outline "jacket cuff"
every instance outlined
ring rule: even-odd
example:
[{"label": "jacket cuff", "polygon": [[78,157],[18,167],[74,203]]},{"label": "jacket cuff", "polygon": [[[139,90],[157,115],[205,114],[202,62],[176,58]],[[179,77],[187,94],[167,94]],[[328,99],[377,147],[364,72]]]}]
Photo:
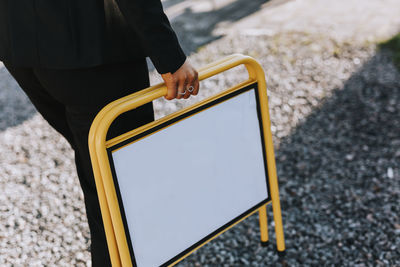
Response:
[{"label": "jacket cuff", "polygon": [[156,55],[150,55],[150,58],[158,73],[162,74],[170,72],[172,74],[178,70],[184,63],[187,57],[186,56],[179,44],[177,44],[176,47],[175,51],[171,51],[171,49],[160,49],[158,54]]}]

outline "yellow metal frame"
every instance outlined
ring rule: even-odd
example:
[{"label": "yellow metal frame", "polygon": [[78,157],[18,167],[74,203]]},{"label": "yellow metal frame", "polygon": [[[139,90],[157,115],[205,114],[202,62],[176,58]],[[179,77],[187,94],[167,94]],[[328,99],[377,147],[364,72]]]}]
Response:
[{"label": "yellow metal frame", "polygon": [[[268,170],[268,180],[275,224],[277,250],[281,252],[285,251],[285,246],[280,204],[279,193],[272,136],[270,128],[270,121],[268,104],[267,89],[264,72],[260,64],[253,58],[239,54],[234,54],[199,69],[199,79],[203,80],[240,65],[245,65],[249,75],[247,80],[218,94],[203,100],[193,105],[159,119],[110,140],[106,140],[106,136],[111,123],[121,114],[152,101],[167,94],[167,89],[164,83],[159,84],[142,90],[117,100],[104,107],[97,115],[92,124],[89,135],[89,148],[96,185],[112,266],[132,266],[131,258],[113,179],[107,149],[141,132],[145,131],[173,118],[246,86],[258,82],[258,91],[265,144]],[[170,266],[174,265],[200,247],[254,213],[258,211],[261,237],[262,242],[268,242],[268,228],[266,207],[267,203],[203,243],[174,262]]]}]

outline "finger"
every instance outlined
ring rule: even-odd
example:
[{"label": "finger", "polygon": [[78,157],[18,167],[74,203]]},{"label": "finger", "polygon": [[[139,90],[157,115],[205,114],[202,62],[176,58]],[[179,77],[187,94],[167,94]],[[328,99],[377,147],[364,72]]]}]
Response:
[{"label": "finger", "polygon": [[[186,76],[181,76],[180,80],[179,78],[178,87],[177,98],[180,99],[184,97],[185,96],[186,96],[187,92],[186,88],[187,82],[187,76],[185,75]],[[181,93],[186,92],[185,94],[183,94]]]},{"label": "finger", "polygon": [[186,86],[187,90],[187,95],[185,95],[185,99],[189,98],[192,93],[193,93],[194,87],[194,81],[195,77],[193,72],[189,77],[188,77]]},{"label": "finger", "polygon": [[200,85],[199,84],[198,74],[196,71],[194,83],[193,87],[194,85],[194,91],[193,89],[192,95],[196,95],[198,94]]},{"label": "finger", "polygon": [[168,74],[162,74],[162,78],[164,79],[167,89],[167,93],[164,97],[165,99],[170,100],[174,99],[176,96],[176,89],[177,91],[176,81],[171,73],[166,73]]},{"label": "finger", "polygon": [[197,95],[199,91],[200,85],[199,86],[199,82],[197,79],[194,86],[194,89],[192,93],[192,95]]},{"label": "finger", "polygon": [[[187,92],[184,97],[186,99],[190,97],[193,91],[193,89],[191,87],[193,83],[194,77],[193,75],[189,75],[186,81],[186,86],[185,84],[186,92]],[[188,90],[190,89],[191,91]]]},{"label": "finger", "polygon": [[165,99],[170,100],[174,99],[176,96],[176,89],[174,89],[174,83],[168,83],[166,84],[167,86],[167,95],[164,96]]},{"label": "finger", "polygon": [[173,81],[175,82],[171,83],[169,88],[168,88],[171,99],[175,99],[177,96],[178,85],[177,81]]}]

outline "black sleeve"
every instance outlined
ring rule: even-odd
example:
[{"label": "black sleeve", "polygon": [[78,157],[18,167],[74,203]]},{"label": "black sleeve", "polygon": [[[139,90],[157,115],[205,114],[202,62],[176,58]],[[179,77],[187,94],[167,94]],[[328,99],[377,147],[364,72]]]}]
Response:
[{"label": "black sleeve", "polygon": [[186,59],[186,57],[171,26],[169,21],[163,10],[160,0],[115,0],[125,18],[138,34],[146,51],[158,72],[161,74],[169,72],[174,73],[183,64]]}]

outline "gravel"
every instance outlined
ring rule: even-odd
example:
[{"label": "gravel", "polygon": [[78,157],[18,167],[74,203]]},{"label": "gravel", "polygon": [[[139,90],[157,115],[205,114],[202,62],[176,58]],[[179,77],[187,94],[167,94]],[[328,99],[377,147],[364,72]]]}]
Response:
[{"label": "gravel", "polygon": [[47,265],[60,266],[89,266],[90,262],[88,248],[90,240],[84,206],[83,197],[75,171],[72,151],[66,141],[57,133],[37,114],[17,126],[8,128],[0,134],[0,159],[1,163],[0,168],[0,225],[0,266],[43,266]]},{"label": "gravel", "polygon": [[[400,74],[392,64],[390,51],[381,51],[371,42],[339,43],[328,35],[294,31],[289,31],[271,35],[248,35],[239,33],[222,38],[203,47],[190,58],[197,67],[232,53],[243,53],[257,58],[264,67],[267,78],[272,127],[276,149],[276,158],[287,250],[285,257],[278,257],[273,242],[266,248],[259,245],[258,216],[254,215],[198,250],[177,266],[400,266]],[[82,195],[73,163],[73,153],[68,145],[34,110],[16,84],[0,66],[0,220],[0,266],[91,266],[88,249],[90,242]],[[198,101],[244,78],[243,68],[239,68],[203,82],[200,94],[185,101],[157,99],[155,105],[157,118]],[[272,210],[269,206],[270,238],[274,241]],[[152,82],[159,80],[153,72]]]}]

